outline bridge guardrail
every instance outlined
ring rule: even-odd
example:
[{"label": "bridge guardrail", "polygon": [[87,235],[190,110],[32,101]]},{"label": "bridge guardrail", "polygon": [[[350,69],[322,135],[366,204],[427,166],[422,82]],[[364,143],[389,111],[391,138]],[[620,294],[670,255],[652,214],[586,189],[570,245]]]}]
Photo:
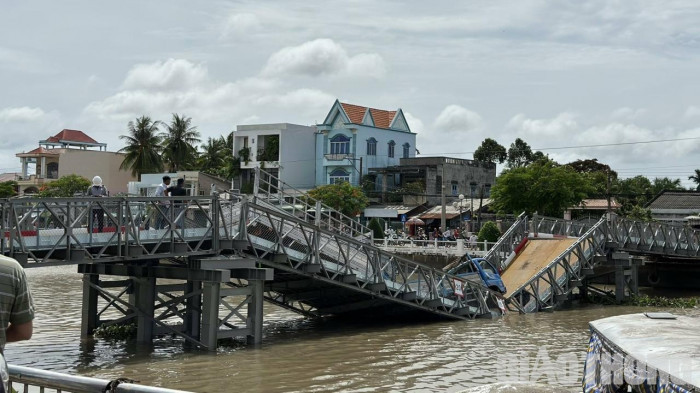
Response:
[{"label": "bridge guardrail", "polygon": [[161,256],[168,253],[199,252],[213,252],[219,249],[220,241],[233,238],[237,231],[231,223],[241,213],[234,208],[235,200],[220,200],[216,196],[161,197],[136,197],[20,198],[0,201],[2,213],[0,247],[3,253],[16,258],[22,263],[31,265],[53,261],[76,262],[84,259],[105,260],[141,256]]},{"label": "bridge guardrail", "polygon": [[[256,174],[254,188],[254,195],[279,208],[288,213],[329,230],[341,232],[352,237],[362,237],[372,239],[372,230],[355,219],[344,214],[318,201],[313,200],[305,194],[256,166]],[[290,193],[285,190],[293,190],[295,193]]]},{"label": "bridge guardrail", "polygon": [[[50,391],[80,393],[87,393],[108,391],[118,393],[124,393],[128,392],[137,393],[189,393],[185,391],[142,385],[131,382],[123,382],[115,384],[108,380],[67,374],[27,367],[11,365],[8,365],[9,372],[10,386],[18,392]],[[115,386],[110,390],[110,384]]]},{"label": "bridge guardrail", "polygon": [[528,218],[524,211],[522,212],[515,221],[498,240],[492,248],[487,253],[484,258],[502,270],[504,270],[507,266],[506,262],[523,238],[526,238],[528,234]]},{"label": "bridge guardrail", "polygon": [[687,226],[656,222],[644,222],[613,216],[612,222],[609,224],[611,240],[616,241],[620,247],[631,252],[641,252],[654,254],[696,257],[700,257],[700,231]]},{"label": "bridge guardrail", "polygon": [[[359,290],[375,292],[377,285],[387,290],[393,298],[402,299],[411,294],[416,297],[415,305],[439,309],[437,313],[453,316],[465,311],[467,317],[473,318],[490,312],[487,302],[490,298],[495,304],[494,293],[482,285],[450,275],[443,271],[405,259],[384,251],[367,242],[340,235],[326,229],[315,226],[299,218],[279,212],[275,209],[248,202],[248,214],[245,237],[249,244],[249,250],[258,260],[270,260],[291,270],[308,269],[317,265],[317,277],[327,280],[340,281]],[[442,295],[446,293],[455,293],[455,285],[463,287],[464,297],[448,298]]]},{"label": "bridge guardrail", "polygon": [[575,242],[529,280],[519,287],[511,290],[507,298],[508,308],[522,312],[531,312],[540,309],[554,307],[558,302],[557,295],[568,295],[578,282],[583,279],[582,269],[592,269],[595,255],[603,252],[607,239],[606,217],[603,217]]}]

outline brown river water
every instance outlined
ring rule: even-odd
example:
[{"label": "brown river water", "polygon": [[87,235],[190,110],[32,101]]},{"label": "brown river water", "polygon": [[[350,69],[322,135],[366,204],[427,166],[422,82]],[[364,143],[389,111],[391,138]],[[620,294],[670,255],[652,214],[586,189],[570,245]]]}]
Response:
[{"label": "brown river water", "polygon": [[[554,312],[525,315],[509,314],[503,318],[490,320],[401,323],[337,320],[309,321],[291,312],[267,304],[265,310],[265,336],[263,345],[256,348],[237,343],[227,345],[214,352],[186,349],[181,339],[159,338],[152,347],[102,340],[80,341],[81,279],[74,266],[27,269],[27,273],[37,308],[34,337],[28,342],[7,344],[5,353],[9,363],[108,379],[127,377],[145,384],[202,392],[316,392],[337,391],[452,392],[465,390],[475,392],[516,392],[581,391],[580,384],[588,338],[588,321],[604,317],[646,311],[643,307],[589,306]],[[700,315],[696,310],[672,310],[679,314]]]}]

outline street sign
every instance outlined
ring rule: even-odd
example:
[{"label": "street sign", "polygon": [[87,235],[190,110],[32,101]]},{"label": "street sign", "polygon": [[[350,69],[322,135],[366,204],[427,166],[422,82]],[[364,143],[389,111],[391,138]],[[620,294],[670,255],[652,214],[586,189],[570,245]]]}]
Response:
[{"label": "street sign", "polygon": [[406,214],[401,214],[400,219],[401,217],[401,222],[406,222],[407,220]]}]

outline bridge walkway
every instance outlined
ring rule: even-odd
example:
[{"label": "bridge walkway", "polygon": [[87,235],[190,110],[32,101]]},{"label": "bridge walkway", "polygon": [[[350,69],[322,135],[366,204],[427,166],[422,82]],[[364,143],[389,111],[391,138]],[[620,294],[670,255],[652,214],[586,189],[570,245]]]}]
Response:
[{"label": "bridge walkway", "polygon": [[502,276],[507,288],[506,301],[509,309],[524,312],[531,312],[556,307],[569,300],[576,289],[586,285],[586,279],[594,275],[596,267],[605,265],[614,268],[616,276],[616,294],[619,300],[626,287],[636,291],[636,269],[640,256],[657,255],[700,261],[700,231],[687,227],[651,222],[643,222],[621,218],[615,216],[609,221],[604,218],[593,224],[550,218],[536,217],[530,220],[522,213],[516,221],[484,257],[503,270]]}]

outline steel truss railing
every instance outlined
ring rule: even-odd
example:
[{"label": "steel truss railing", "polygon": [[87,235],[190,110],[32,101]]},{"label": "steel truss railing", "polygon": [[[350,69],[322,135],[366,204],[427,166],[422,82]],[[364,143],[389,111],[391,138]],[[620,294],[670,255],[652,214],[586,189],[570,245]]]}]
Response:
[{"label": "steel truss railing", "polygon": [[528,234],[528,218],[524,211],[519,215],[515,221],[498,240],[495,244],[483,257],[494,265],[500,267],[503,271],[507,266],[509,261],[512,257],[517,247],[523,239],[527,238]]},{"label": "steel truss railing", "polygon": [[700,231],[696,230],[691,227],[657,222],[645,222],[616,217],[615,216],[610,224],[610,232],[611,240],[617,242],[620,248],[633,253],[641,253],[688,257],[700,257]]},{"label": "steel truss railing", "polygon": [[287,184],[264,170],[257,167],[254,186],[254,195],[259,198],[289,214],[320,226],[325,229],[339,232],[352,237],[363,237],[371,239],[373,234],[372,230],[355,219],[344,214],[320,202],[313,199],[304,193]]},{"label": "steel truss railing", "polygon": [[121,260],[128,257],[159,257],[189,253],[208,253],[219,252],[221,241],[233,239],[237,232],[232,224],[240,215],[240,209],[235,200],[220,200],[217,196],[181,198],[128,197],[120,198],[28,198],[4,200],[0,201],[1,218],[0,223],[0,251],[15,258],[29,267],[49,262],[72,263],[87,259],[96,261]]},{"label": "steel truss railing", "polygon": [[[248,242],[248,250],[255,258],[272,267],[288,272],[305,273],[319,280],[377,297],[399,302],[416,308],[451,317],[467,319],[490,313],[488,302],[496,304],[495,294],[483,286],[386,252],[372,245],[311,224],[293,215],[282,213],[275,209],[251,202],[243,202],[248,207],[243,210],[247,216],[241,223],[246,223],[244,231],[240,231],[240,237]],[[455,293],[455,285],[461,285],[464,297],[444,297],[444,293]],[[317,314],[323,314],[323,310],[313,310]]]},{"label": "steel truss railing", "polygon": [[588,271],[594,267],[595,256],[603,254],[607,239],[607,223],[604,217],[589,229],[574,243],[520,287],[510,290],[507,299],[507,305],[512,311],[529,312],[552,308],[562,301],[566,300],[573,289],[579,286]]},{"label": "steel truss railing", "polygon": [[8,365],[10,382],[13,389],[18,392],[63,392],[82,393],[103,392],[126,393],[124,392],[141,393],[188,393],[184,391],[141,385],[134,383],[136,381],[124,380],[116,380],[112,381],[90,377],[86,377],[42,370],[34,368],[12,365]]}]

